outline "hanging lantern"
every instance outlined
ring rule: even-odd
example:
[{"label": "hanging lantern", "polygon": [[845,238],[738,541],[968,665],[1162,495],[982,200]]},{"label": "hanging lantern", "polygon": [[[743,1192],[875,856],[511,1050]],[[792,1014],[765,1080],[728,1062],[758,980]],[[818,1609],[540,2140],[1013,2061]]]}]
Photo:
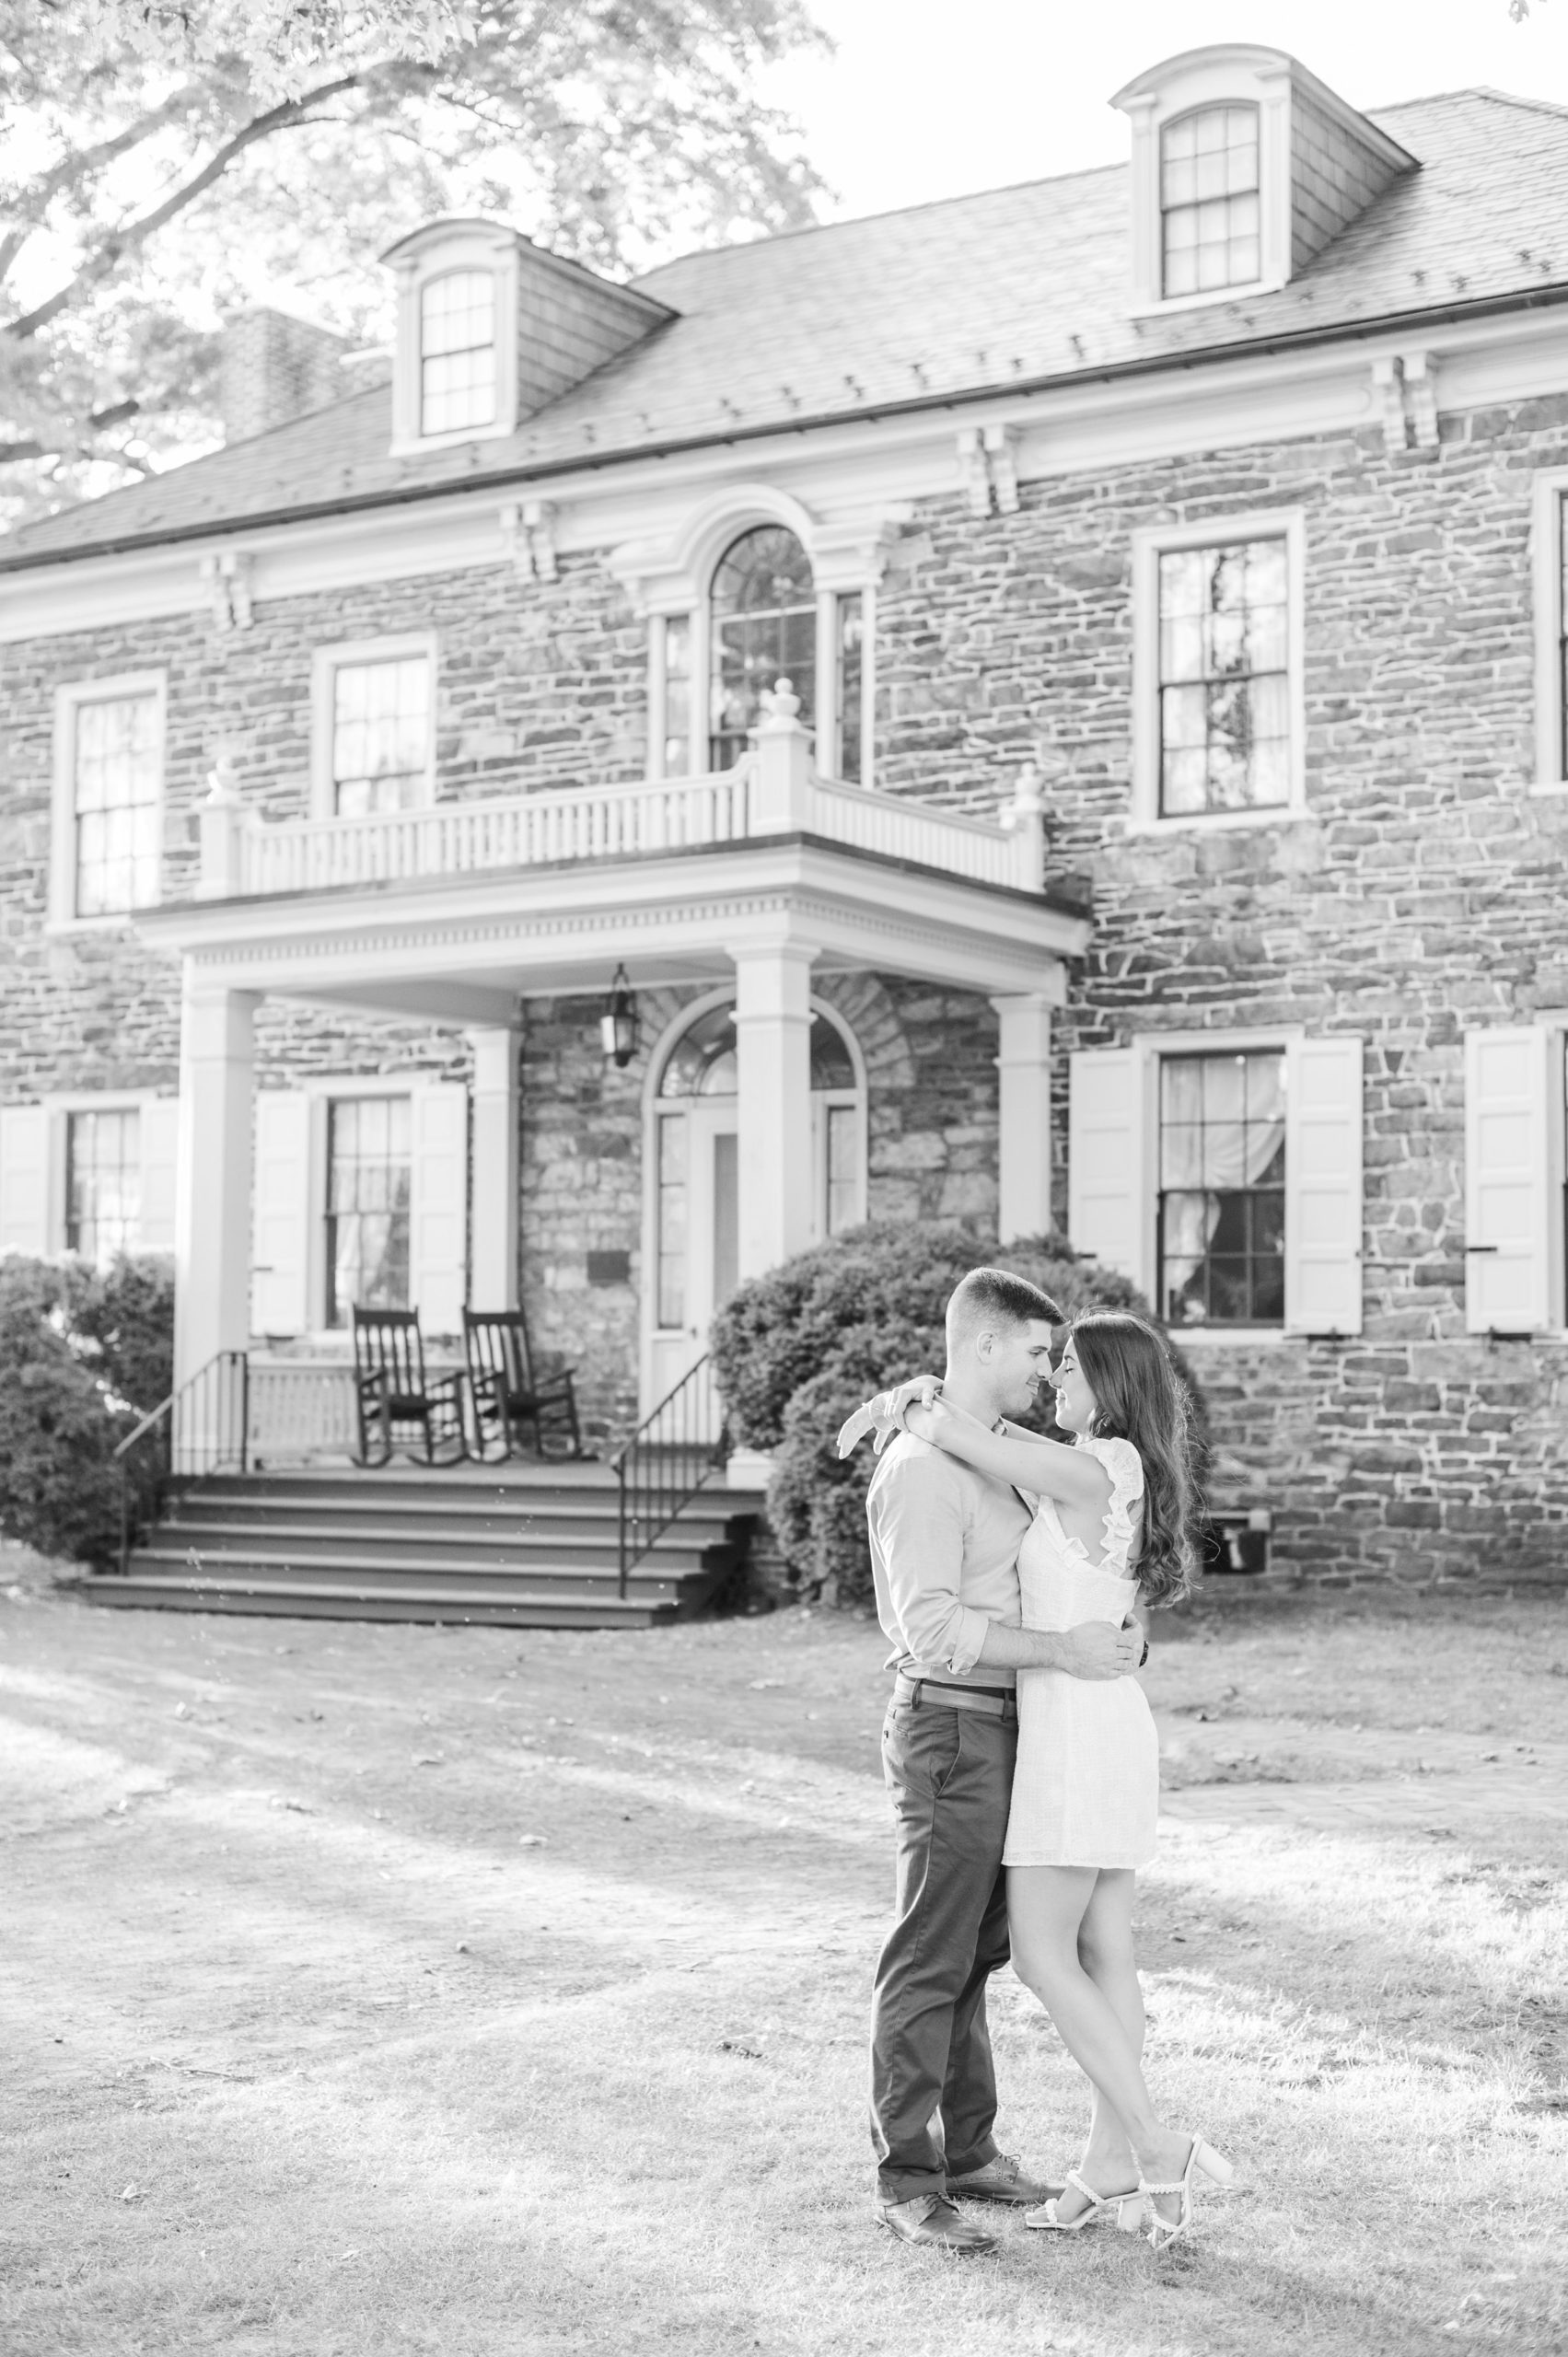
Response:
[{"label": "hanging lantern", "polygon": [[635,997],[623,964],[618,966],[612,981],[606,1011],[601,1019],[601,1043],[605,1058],[623,1069],[631,1062],[636,1051],[638,1038],[638,1014]]}]

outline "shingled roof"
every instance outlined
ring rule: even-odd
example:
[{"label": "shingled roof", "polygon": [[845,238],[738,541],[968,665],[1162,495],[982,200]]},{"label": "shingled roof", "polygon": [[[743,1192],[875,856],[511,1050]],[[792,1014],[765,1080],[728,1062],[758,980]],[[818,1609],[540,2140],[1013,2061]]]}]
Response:
[{"label": "shingled roof", "polygon": [[513,435],[395,459],[389,456],[391,396],[385,386],[29,527],[5,542],[0,569],[348,507],[371,506],[475,486],[510,484],[639,456],[1100,375],[1179,365],[1296,339],[1330,337],[1514,304],[1568,300],[1568,110],[1475,89],[1384,109],[1369,117],[1421,161],[1282,290],[1137,321],[1131,317],[1128,168],[1106,168],[685,257],[636,282],[680,315],[531,418]]}]

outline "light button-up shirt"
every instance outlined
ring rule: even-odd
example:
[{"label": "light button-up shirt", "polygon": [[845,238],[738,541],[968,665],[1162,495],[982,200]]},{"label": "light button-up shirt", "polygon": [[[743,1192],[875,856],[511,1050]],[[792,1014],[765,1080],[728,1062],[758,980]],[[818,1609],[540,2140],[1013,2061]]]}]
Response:
[{"label": "light button-up shirt", "polygon": [[900,1433],[885,1450],[872,1480],[866,1507],[878,1620],[894,1650],[889,1659],[909,1674],[977,1685],[1011,1686],[1016,1681],[1013,1668],[978,1663],[989,1625],[1020,1626],[1022,1603],[1016,1562],[1033,1515],[1020,1493],[907,1433]]}]

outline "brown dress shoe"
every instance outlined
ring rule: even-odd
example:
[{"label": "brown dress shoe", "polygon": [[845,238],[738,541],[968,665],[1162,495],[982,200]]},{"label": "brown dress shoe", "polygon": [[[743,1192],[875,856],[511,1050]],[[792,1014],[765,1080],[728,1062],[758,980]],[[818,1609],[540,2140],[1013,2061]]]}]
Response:
[{"label": "brown dress shoe", "polygon": [[995,2237],[961,2216],[949,2201],[935,2194],[923,2194],[901,2202],[879,2204],[877,2213],[880,2222],[904,2241],[943,2250],[954,2255],[971,2255],[990,2252],[995,2248]]},{"label": "brown dress shoe", "polygon": [[1063,2188],[1028,2177],[1016,2158],[999,2154],[981,2167],[959,2176],[948,2174],[945,2189],[949,2200],[980,2200],[1016,2206],[1036,2206],[1060,2195]]}]

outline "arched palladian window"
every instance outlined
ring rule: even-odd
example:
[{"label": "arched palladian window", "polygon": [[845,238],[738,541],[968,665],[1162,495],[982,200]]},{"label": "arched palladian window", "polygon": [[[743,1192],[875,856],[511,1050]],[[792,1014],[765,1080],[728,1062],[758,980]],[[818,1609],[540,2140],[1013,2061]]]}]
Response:
[{"label": "arched palladian window", "polygon": [[816,720],[816,652],[818,603],[808,557],[796,536],[783,527],[771,524],[752,528],[731,543],[715,570],[711,589],[710,768],[716,771],[731,767],[746,750],[748,733],[757,723],[761,691],[786,675],[801,701],[800,720],[810,727]]},{"label": "arched palladian window", "polygon": [[496,415],[495,278],[490,270],[457,270],[429,279],[420,292],[420,432],[424,435],[446,434],[491,424]]},{"label": "arched palladian window", "polygon": [[[645,1164],[651,1281],[646,1306],[651,1393],[661,1398],[705,1346],[709,1320],[735,1289],[738,1271],[738,1052],[734,1005],[723,1003],[698,1015],[667,1050],[654,1097]],[[814,1012],[809,1039],[813,1178],[812,1234],[818,1239],[844,1231],[865,1218],[865,1100],[851,1045],[834,1018],[820,1011]]]},{"label": "arched palladian window", "polygon": [[1167,298],[1254,283],[1261,274],[1259,108],[1253,103],[1206,107],[1167,122],[1160,133],[1160,185],[1163,294]]}]

